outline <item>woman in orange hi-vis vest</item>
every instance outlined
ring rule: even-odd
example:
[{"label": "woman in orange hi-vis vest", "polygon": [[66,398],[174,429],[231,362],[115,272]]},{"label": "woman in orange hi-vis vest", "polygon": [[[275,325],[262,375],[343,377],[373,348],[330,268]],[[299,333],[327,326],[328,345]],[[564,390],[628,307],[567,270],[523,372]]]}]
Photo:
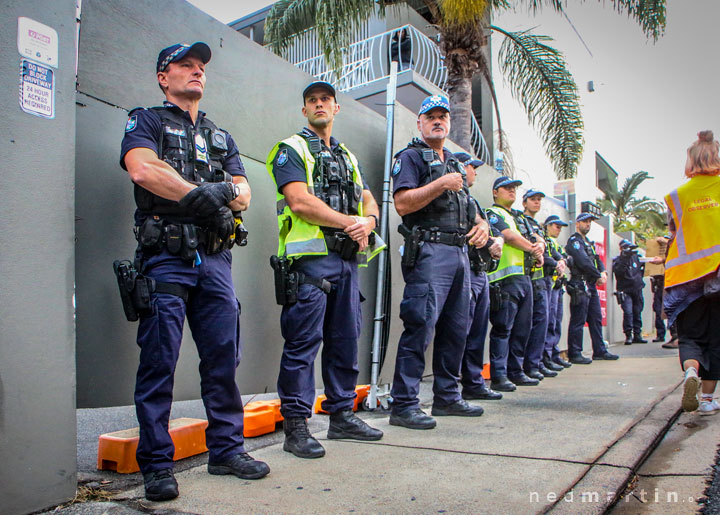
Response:
[{"label": "woman in orange hi-vis vest", "polygon": [[[712,398],[717,382],[720,377],[720,277],[720,143],[714,139],[712,131],[700,131],[697,139],[689,148],[685,171],[688,181],[665,197],[668,208],[669,228],[673,237],[670,242],[666,259],[664,307],[670,323],[676,320],[679,339],[679,354],[685,377],[683,389],[682,406],[684,411],[698,410],[701,415],[720,413],[720,404]],[[700,403],[697,397],[698,389],[702,390]]]}]

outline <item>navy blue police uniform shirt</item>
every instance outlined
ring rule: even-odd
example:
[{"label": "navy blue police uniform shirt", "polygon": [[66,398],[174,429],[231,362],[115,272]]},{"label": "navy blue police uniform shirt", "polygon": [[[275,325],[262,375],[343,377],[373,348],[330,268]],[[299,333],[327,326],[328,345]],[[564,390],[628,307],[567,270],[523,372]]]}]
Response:
[{"label": "navy blue police uniform shirt", "polygon": [[[162,121],[157,113],[150,109],[141,109],[134,112],[128,121],[121,147],[120,165],[123,169],[127,170],[124,160],[126,153],[135,148],[147,148],[155,152],[161,160],[159,150],[163,135]],[[228,150],[223,162],[223,170],[233,176],[239,176],[246,177],[246,173],[239,156],[239,150],[231,135],[226,131]],[[188,112],[184,111],[182,115],[186,120],[188,126],[195,127]],[[172,109],[182,109],[167,101],[163,105]],[[198,123],[205,117],[205,112],[199,111],[197,119]]]},{"label": "navy blue police uniform shirt", "polygon": [[[289,183],[294,182],[300,182],[307,183],[307,176],[303,159],[296,150],[288,145],[283,143],[279,147],[273,163],[273,173],[277,186],[278,192],[282,194],[282,188]],[[330,148],[329,150],[321,139],[322,150],[328,150],[336,157],[340,149],[338,140],[331,136],[330,141]],[[361,166],[359,171],[363,181],[363,189],[369,189],[364,179]],[[303,131],[313,136],[317,136],[314,132],[305,127]]]},{"label": "navy blue police uniform shirt", "polygon": [[[429,171],[429,167],[420,154],[414,149],[406,149],[395,155],[397,156],[392,170],[393,190],[393,194],[397,193],[400,189],[413,189],[418,187],[428,179]],[[445,163],[453,155],[448,149],[443,148],[443,157]],[[426,147],[430,147],[422,142]]]},{"label": "navy blue police uniform shirt", "polygon": [[573,258],[572,273],[580,272],[589,282],[593,283],[601,277],[601,272],[606,271],[602,261],[598,260],[599,267],[597,266],[593,257],[586,250],[585,245],[593,245],[578,233],[574,233],[569,239],[566,246],[566,253]]}]

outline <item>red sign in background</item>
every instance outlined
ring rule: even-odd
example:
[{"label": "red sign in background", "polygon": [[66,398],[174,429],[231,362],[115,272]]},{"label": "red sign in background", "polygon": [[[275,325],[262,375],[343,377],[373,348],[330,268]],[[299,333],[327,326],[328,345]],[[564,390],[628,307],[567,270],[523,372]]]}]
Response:
[{"label": "red sign in background", "polygon": [[[602,317],[602,326],[607,326],[607,283],[597,286],[598,293],[600,301]],[[603,228],[602,234],[604,234],[602,238],[595,242],[595,246],[598,256],[607,270],[606,247],[605,240],[606,242],[607,231]]]}]

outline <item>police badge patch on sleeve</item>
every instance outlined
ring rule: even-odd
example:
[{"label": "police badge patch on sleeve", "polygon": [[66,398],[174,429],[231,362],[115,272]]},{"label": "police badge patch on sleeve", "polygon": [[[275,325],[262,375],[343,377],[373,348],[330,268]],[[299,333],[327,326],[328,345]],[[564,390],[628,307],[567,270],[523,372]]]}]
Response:
[{"label": "police badge patch on sleeve", "polygon": [[394,176],[400,173],[401,169],[402,163],[400,159],[397,159],[394,166],[392,170],[392,175]]},{"label": "police badge patch on sleeve", "polygon": [[494,214],[490,214],[489,217],[489,222],[494,225],[495,224],[498,222],[498,217]]},{"label": "police badge patch on sleeve", "polygon": [[573,242],[573,247],[578,250],[580,250],[581,246],[579,240],[578,242],[577,240]]},{"label": "police badge patch on sleeve", "polygon": [[137,115],[133,115],[127,120],[125,131],[126,133],[131,132],[137,127]]},{"label": "police badge patch on sleeve", "polygon": [[279,154],[276,161],[277,166],[283,167],[281,166],[283,166],[287,163],[289,158],[288,157],[287,149],[283,149]]}]

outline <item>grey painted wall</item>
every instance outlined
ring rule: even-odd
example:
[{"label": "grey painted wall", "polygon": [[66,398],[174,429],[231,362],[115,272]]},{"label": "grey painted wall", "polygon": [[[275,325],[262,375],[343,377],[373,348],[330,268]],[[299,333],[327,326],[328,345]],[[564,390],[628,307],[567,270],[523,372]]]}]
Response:
[{"label": "grey painted wall", "polygon": [[[75,0],[5,0],[0,3],[0,62],[4,72],[0,77],[0,103],[4,115],[0,121],[0,149],[3,159],[0,187],[1,231],[0,272],[2,279],[0,290],[0,500],[0,512],[10,514],[31,512],[62,502],[74,496],[76,484],[75,345],[73,310],[74,261],[73,254],[73,204],[75,108],[74,104],[75,36]],[[30,18],[57,30],[59,43],[59,67],[56,71],[55,119],[46,119],[27,114],[20,109],[18,97],[20,57],[16,41],[19,16]]]}]

